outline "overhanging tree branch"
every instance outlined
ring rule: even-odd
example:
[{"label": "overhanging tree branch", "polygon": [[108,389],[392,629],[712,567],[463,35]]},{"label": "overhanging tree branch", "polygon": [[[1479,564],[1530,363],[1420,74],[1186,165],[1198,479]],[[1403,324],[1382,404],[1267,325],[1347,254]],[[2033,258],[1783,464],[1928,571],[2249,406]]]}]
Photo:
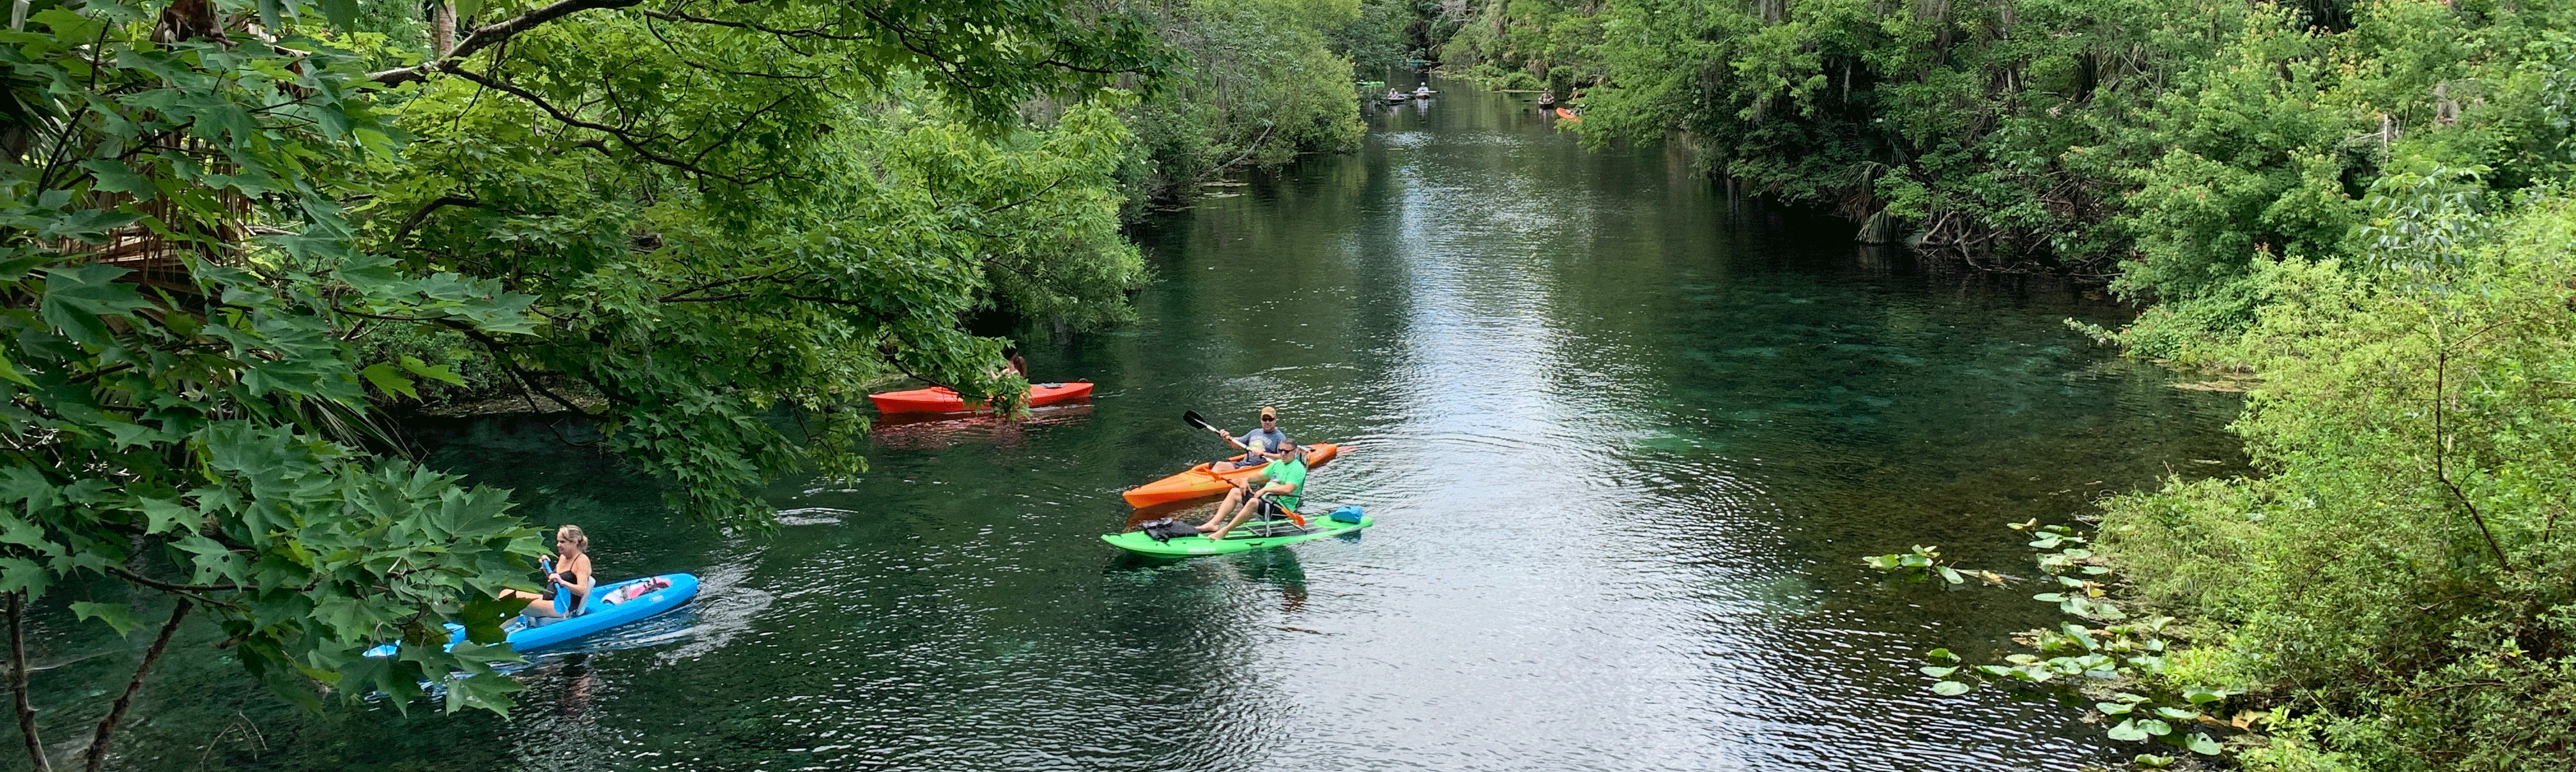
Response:
[{"label": "overhanging tree branch", "polygon": [[1037,191],[1022,199],[1008,203],[995,206],[984,210],[984,214],[994,214],[1021,206],[1035,201],[1070,179],[1071,174],[1059,177]]},{"label": "overhanging tree branch", "polygon": [[753,22],[732,21],[694,15],[678,11],[667,12],[647,10],[641,13],[649,18],[678,23],[691,23],[750,30],[782,37],[797,38],[815,38],[851,42],[870,42],[874,39],[867,36],[838,34],[810,28],[787,29],[770,27]]},{"label": "overhanging tree branch", "polygon": [[[463,69],[449,69],[450,74],[485,87],[514,95],[543,110],[559,122],[571,126],[599,132],[615,138],[631,152],[651,162],[704,177],[723,180],[747,187],[786,175],[784,169],[756,176],[746,177],[717,172],[687,161],[659,153],[619,128],[583,119],[558,107],[535,93],[498,79]],[[604,145],[593,143],[575,143],[604,150]]]},{"label": "overhanging tree branch", "polygon": [[[244,589],[235,584],[190,585],[166,582],[149,578],[120,566],[109,566],[108,572],[126,581],[161,591],[175,593],[194,593],[236,591]],[[312,586],[317,586],[320,580],[317,578]]]},{"label": "overhanging tree branch", "polygon": [[481,202],[471,197],[448,195],[439,198],[425,205],[410,215],[397,227],[393,240],[399,242],[438,209],[448,206],[479,206]]},{"label": "overhanging tree branch", "polygon": [[444,71],[453,72],[451,66],[468,58],[482,49],[499,44],[524,31],[554,20],[585,10],[624,8],[640,4],[643,0],[561,0],[555,3],[532,10],[512,19],[478,28],[445,56],[408,67],[391,69],[369,74],[367,79],[386,85],[394,85],[419,79],[430,73]]}]

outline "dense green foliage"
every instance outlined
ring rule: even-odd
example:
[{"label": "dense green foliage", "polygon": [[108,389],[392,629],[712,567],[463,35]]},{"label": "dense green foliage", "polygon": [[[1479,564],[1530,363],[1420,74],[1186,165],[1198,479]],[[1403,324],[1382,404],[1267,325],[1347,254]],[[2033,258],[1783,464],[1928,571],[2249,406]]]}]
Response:
[{"label": "dense green foliage", "polygon": [[[587,405],[603,445],[665,480],[675,505],[720,527],[762,527],[771,513],[753,488],[785,472],[853,470],[854,382],[896,368],[982,394],[1017,394],[1018,378],[995,375],[999,342],[962,333],[963,317],[984,308],[1078,325],[1118,319],[1143,266],[1117,232],[1116,167],[1131,139],[1114,114],[1130,98],[1089,89],[1164,66],[1162,49],[1132,18],[1078,15],[1051,3],[638,3],[631,0],[456,3],[467,34],[430,52],[394,43],[422,33],[395,5],[343,0],[95,0],[27,3],[6,38],[0,147],[8,198],[0,207],[0,450],[0,596],[5,596],[18,730],[35,767],[49,765],[39,730],[95,726],[83,763],[98,768],[134,691],[192,611],[216,620],[225,646],[285,696],[418,694],[423,679],[448,672],[447,705],[503,709],[514,684],[490,671],[500,647],[408,645],[395,660],[358,657],[373,642],[434,643],[454,621],[488,645],[511,608],[491,598],[502,586],[526,587],[539,533],[508,512],[507,495],[418,468],[401,458],[377,410],[426,382],[463,383],[446,359],[507,376],[536,399]],[[27,652],[15,643],[37,601],[131,632],[145,615],[167,615],[130,685],[108,698],[39,709],[29,702]],[[1020,106],[1042,95],[1066,106],[1041,125],[1021,120]]]},{"label": "dense green foliage", "polygon": [[[2271,745],[2243,756],[2248,766],[2289,769],[2560,769],[2575,766],[2576,566],[2557,532],[2576,467],[2568,405],[2576,314],[2576,211],[2564,199],[2576,151],[2576,3],[2480,0],[1992,2],[1848,0],[1515,0],[1478,5],[1442,56],[1489,80],[1583,94],[1588,139],[1687,143],[1711,172],[1754,194],[1904,222],[1914,241],[1987,265],[2048,266],[2103,278],[2127,298],[2159,301],[2130,329],[2098,332],[2139,354],[2249,370],[2264,378],[2237,427],[2269,477],[2184,483],[2111,503],[2101,538],[2136,602],[2183,617],[2198,647],[2138,671],[2146,686],[2246,694],[2241,703],[2288,709]],[[2083,645],[1983,672],[1943,664],[1945,673],[2020,677],[2101,654]]]},{"label": "dense green foliage", "polygon": [[[482,353],[546,398],[558,379],[602,398],[604,444],[674,482],[684,510],[730,525],[759,523],[768,506],[746,493],[773,475],[818,463],[826,473],[854,471],[846,434],[857,429],[858,386],[889,365],[981,393],[1010,391],[989,376],[999,343],[967,337],[957,320],[987,303],[1025,317],[1095,323],[1120,318],[1124,292],[1142,280],[1142,262],[1116,232],[1114,170],[1127,137],[1107,105],[1075,104],[1048,127],[992,134],[968,124],[963,110],[943,106],[921,79],[893,78],[831,46],[812,50],[774,34],[629,15],[540,28],[513,39],[506,60],[415,87],[396,114],[413,138],[402,163],[381,170],[362,234],[365,244],[402,258],[408,271],[488,276],[531,296],[550,323],[524,339],[473,336]],[[581,105],[655,104],[595,129],[529,131]],[[802,409],[804,433],[782,433],[762,416],[782,401]],[[830,20],[785,18],[772,23],[829,24]]]},{"label": "dense green foliage", "polygon": [[1236,168],[1276,169],[1302,153],[1343,151],[1355,147],[1363,130],[1352,85],[1354,49],[1383,60],[1396,37],[1388,28],[1402,20],[1386,9],[1403,7],[1378,0],[1193,0],[1162,7],[1156,25],[1183,60],[1174,79],[1129,112],[1139,146],[1123,173],[1135,202],[1188,199],[1197,185]]},{"label": "dense green foliage", "polygon": [[2351,254],[2345,237],[2373,213],[2362,201],[2393,175],[2482,167],[2482,189],[2518,191],[2575,163],[2565,103],[2572,70],[2569,4],[2401,0],[2297,6],[2228,1],[1990,2],[1851,0],[1614,0],[1598,3],[1491,2],[1450,41],[1444,57],[1491,74],[1523,73],[1560,91],[1583,89],[1588,110],[1581,130],[1599,140],[1657,141],[1672,136],[1696,148],[1710,172],[1780,199],[1835,208],[1854,218],[1883,211],[1909,224],[1922,244],[1955,249],[1977,261],[2043,263],[2108,277],[2129,297],[2215,301],[2211,308],[2173,308],[2240,326],[2249,319],[2238,283],[2256,253],[2324,258]]},{"label": "dense green foliage", "polygon": [[2300,260],[2258,262],[2259,321],[2227,350],[2264,376],[2237,428],[2268,477],[2183,483],[2112,502],[2101,533],[2145,600],[2195,615],[2200,649],[2189,677],[2257,692],[2294,709],[2293,736],[2312,733],[2332,755],[2281,750],[2255,756],[2265,766],[2388,770],[2565,768],[2576,762],[2576,556],[2557,526],[2576,491],[2576,419],[2569,400],[2576,369],[2576,204],[2552,198],[2506,217],[2449,263],[2372,271]]}]

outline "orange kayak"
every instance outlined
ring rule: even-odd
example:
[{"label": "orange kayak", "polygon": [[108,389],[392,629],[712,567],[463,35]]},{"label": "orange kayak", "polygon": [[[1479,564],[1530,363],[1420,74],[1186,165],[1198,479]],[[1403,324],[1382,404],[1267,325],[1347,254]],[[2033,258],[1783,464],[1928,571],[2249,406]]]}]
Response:
[{"label": "orange kayak", "polygon": [[[1211,471],[1211,463],[1202,463],[1188,470],[1125,491],[1122,495],[1131,506],[1141,508],[1164,504],[1221,496],[1236,481],[1257,471],[1260,467],[1248,467],[1222,473]],[[1338,446],[1331,443],[1306,444],[1309,467],[1320,466],[1337,456]]]},{"label": "orange kayak", "polygon": [[[870,394],[870,399],[881,412],[955,412],[989,407],[981,401],[969,406],[955,391],[942,387]],[[1036,406],[1088,397],[1095,386],[1089,382],[1050,383],[1030,386],[1028,405]]]}]

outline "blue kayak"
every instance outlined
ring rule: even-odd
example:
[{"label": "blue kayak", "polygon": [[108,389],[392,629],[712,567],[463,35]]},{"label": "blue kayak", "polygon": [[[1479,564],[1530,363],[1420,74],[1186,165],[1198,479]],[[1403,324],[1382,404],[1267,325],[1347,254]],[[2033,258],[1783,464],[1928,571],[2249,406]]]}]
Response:
[{"label": "blue kayak", "polygon": [[[503,626],[513,650],[524,653],[560,645],[643,621],[681,607],[698,592],[699,582],[693,574],[676,573],[642,578],[594,588],[593,597],[603,599],[593,603],[587,612],[575,617],[544,620],[544,624],[530,626],[528,617],[516,617]],[[657,581],[666,584],[630,598],[625,597],[627,589],[640,583]],[[395,644],[384,644],[368,650],[364,655],[372,657],[389,657],[395,654]],[[452,647],[465,639],[462,626],[450,624],[451,638],[447,645]]]}]

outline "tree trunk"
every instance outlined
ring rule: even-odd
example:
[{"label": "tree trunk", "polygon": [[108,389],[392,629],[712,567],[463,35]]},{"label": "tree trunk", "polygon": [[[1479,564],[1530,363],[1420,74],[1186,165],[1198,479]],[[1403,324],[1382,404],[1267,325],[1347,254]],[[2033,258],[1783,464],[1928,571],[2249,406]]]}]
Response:
[{"label": "tree trunk", "polygon": [[456,44],[456,24],[455,11],[452,3],[443,0],[434,5],[431,12],[430,45],[437,59],[443,59],[452,52]]},{"label": "tree trunk", "polygon": [[31,763],[37,772],[50,772],[50,764],[45,755],[35,721],[35,712],[29,700],[27,659],[23,635],[24,595],[22,591],[7,592],[6,613],[8,618],[10,658],[9,678],[14,695],[17,718]]},{"label": "tree trunk", "polygon": [[85,755],[85,769],[89,772],[101,772],[113,730],[122,720],[136,694],[165,651],[192,606],[191,599],[182,597],[174,607],[167,621],[137,667],[127,687],[113,703],[109,712],[98,724],[92,742]]}]

